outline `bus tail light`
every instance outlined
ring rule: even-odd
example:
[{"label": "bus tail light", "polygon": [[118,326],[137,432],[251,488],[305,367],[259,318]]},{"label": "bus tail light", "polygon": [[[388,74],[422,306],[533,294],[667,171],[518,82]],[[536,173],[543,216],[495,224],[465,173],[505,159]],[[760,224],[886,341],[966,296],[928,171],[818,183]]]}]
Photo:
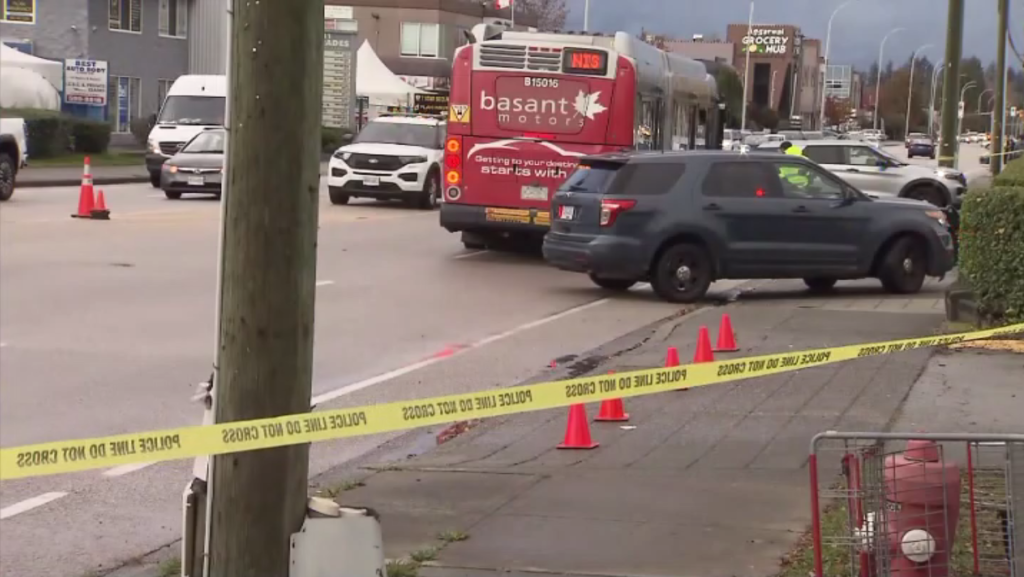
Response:
[{"label": "bus tail light", "polygon": [[445,174],[444,179],[446,187],[446,196],[448,200],[457,200],[461,195],[461,191],[459,187],[462,183],[462,138],[459,136],[449,136],[445,143],[445,156],[444,160]]},{"label": "bus tail light", "polygon": [[602,200],[601,204],[600,221],[600,226],[605,227],[613,225],[619,214],[634,207],[637,201],[632,200]]}]

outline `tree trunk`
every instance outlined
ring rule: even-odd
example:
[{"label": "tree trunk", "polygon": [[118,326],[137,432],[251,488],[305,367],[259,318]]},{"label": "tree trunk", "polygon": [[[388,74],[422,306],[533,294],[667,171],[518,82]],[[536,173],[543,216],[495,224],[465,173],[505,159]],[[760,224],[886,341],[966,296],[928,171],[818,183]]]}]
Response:
[{"label": "tree trunk", "polygon": [[[228,163],[223,248],[219,349],[215,418],[219,423],[308,412],[310,408],[313,351],[324,18],[322,0],[234,0],[231,36]],[[308,445],[299,445],[215,457],[212,479],[209,573],[210,577],[288,577],[290,535],[299,530],[304,519],[308,478]]]}]

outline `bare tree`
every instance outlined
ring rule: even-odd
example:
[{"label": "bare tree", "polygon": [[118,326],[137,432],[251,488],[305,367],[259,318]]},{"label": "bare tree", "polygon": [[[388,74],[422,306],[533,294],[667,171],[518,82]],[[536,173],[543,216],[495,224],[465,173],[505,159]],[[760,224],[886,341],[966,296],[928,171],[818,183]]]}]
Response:
[{"label": "bare tree", "polygon": [[526,15],[536,18],[538,28],[542,30],[560,30],[564,27],[568,11],[566,4],[566,0],[521,0],[517,3],[519,12]]}]

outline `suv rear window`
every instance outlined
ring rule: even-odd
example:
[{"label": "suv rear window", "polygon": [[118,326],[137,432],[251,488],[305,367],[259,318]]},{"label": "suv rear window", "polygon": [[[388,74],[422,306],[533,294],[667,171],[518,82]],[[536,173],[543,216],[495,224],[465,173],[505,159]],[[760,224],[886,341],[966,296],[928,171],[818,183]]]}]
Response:
[{"label": "suv rear window", "polygon": [[561,186],[560,190],[570,191],[576,193],[589,193],[598,194],[604,192],[618,171],[625,165],[617,163],[593,163],[591,164],[580,164],[576,169]]},{"label": "suv rear window", "polygon": [[633,163],[629,164],[607,163],[594,163],[589,165],[581,164],[573,174],[566,180],[560,189],[578,193],[601,193],[620,196],[644,196],[665,194],[672,189],[685,172],[685,163]]},{"label": "suv rear window", "polygon": [[606,193],[610,195],[643,196],[665,194],[674,188],[676,184],[685,172],[685,163],[662,163],[639,163],[629,164],[622,168]]},{"label": "suv rear window", "polygon": [[846,164],[843,148],[839,146],[805,146],[802,153],[808,158],[819,164],[830,164],[837,165]]}]

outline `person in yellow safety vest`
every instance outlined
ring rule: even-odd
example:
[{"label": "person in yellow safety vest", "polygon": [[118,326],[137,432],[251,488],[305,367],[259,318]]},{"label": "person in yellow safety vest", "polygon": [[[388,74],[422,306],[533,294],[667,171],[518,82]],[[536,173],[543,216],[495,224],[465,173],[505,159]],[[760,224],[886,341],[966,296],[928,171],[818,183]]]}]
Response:
[{"label": "person in yellow safety vest", "polygon": [[[798,188],[805,188],[809,185],[809,180],[802,170],[798,168],[790,166],[784,166],[779,168],[779,176]],[[803,148],[791,144],[782,151],[787,155],[803,156]]]}]

